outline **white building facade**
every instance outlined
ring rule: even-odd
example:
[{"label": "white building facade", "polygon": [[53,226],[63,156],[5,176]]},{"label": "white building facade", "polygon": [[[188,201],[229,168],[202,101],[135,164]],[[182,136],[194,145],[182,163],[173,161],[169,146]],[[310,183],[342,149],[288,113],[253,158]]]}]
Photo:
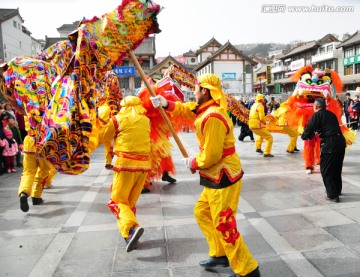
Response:
[{"label": "white building facade", "polygon": [[212,73],[218,75],[221,79],[223,92],[231,94],[234,98],[251,94],[253,90],[253,67],[258,63],[245,55],[237,49],[229,42],[223,45],[219,44],[214,38],[196,51],[198,61],[202,61],[194,70],[197,76],[208,73]]},{"label": "white building facade", "polygon": [[3,62],[8,62],[13,58],[17,56],[26,55],[32,55],[32,40],[29,32],[23,24],[24,21],[21,16],[18,9],[0,9],[0,13],[2,16],[0,23],[0,44],[1,42],[0,57]]}]

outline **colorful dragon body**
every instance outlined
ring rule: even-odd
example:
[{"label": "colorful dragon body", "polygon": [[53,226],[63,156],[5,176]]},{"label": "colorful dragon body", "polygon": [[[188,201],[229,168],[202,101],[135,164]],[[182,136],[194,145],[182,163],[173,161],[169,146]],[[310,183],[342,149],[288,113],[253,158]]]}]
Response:
[{"label": "colorful dragon body", "polygon": [[31,134],[35,136],[36,142],[37,155],[46,158],[60,173],[78,174],[86,170],[89,166],[90,156],[89,144],[91,134],[96,123],[97,93],[95,85],[104,78],[105,74],[115,66],[120,64],[129,51],[136,49],[148,35],[159,31],[156,16],[160,10],[160,6],[155,4],[150,0],[123,0],[122,4],[113,11],[100,17],[82,21],[76,31],[69,35],[70,44],[57,45],[62,49],[54,47],[36,58],[24,57],[15,58],[6,65],[4,75],[8,98],[16,99],[16,104],[23,107],[31,127]]}]

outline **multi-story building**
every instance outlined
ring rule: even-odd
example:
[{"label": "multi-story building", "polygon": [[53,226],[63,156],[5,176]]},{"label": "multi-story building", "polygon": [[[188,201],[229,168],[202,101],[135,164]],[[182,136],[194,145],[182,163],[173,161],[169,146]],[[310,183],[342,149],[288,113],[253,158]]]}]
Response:
[{"label": "multi-story building", "polygon": [[315,68],[316,66],[322,69],[329,68],[338,71],[338,60],[341,54],[335,47],[340,43],[333,35],[329,34],[317,41],[310,41],[293,48],[279,59],[274,61],[272,68],[272,71],[275,88],[275,92],[290,94],[294,91],[296,82],[292,81],[291,77],[297,70],[306,65],[311,65]]},{"label": "multi-story building", "polygon": [[17,56],[26,55],[31,55],[32,51],[32,43],[31,34],[29,30],[23,25],[24,21],[20,14],[19,9],[0,9],[0,58],[2,62],[8,62],[13,58]]},{"label": "multi-story building", "polygon": [[327,68],[335,71],[342,75],[343,72],[339,66],[339,60],[341,57],[341,51],[336,48],[341,42],[331,34],[328,34],[317,42],[318,47],[314,55],[312,56],[311,61],[312,66],[323,70]]},{"label": "multi-story building", "polygon": [[199,63],[194,69],[196,76],[207,73],[212,73],[217,75],[221,78],[222,84],[222,89],[226,92],[236,97],[243,95],[253,93],[253,67],[258,63],[253,60],[244,54],[231,44],[229,41],[222,46],[215,38],[213,38],[196,51],[197,59]]},{"label": "multi-story building", "polygon": [[36,39],[33,37],[31,37],[31,56],[35,56],[40,53],[43,49],[45,44],[45,40],[40,40]]},{"label": "multi-story building", "polygon": [[358,90],[360,94],[360,32],[358,31],[338,45],[337,46],[338,49],[342,49],[343,58],[339,67],[343,71],[343,75],[342,80],[344,84],[344,91]]}]

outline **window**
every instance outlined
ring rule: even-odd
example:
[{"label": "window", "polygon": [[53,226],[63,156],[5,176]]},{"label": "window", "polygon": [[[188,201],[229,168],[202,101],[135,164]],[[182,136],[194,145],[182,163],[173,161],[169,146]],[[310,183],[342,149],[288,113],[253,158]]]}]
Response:
[{"label": "window", "polygon": [[332,52],[333,50],[333,45],[328,45],[327,48],[327,52]]},{"label": "window", "polygon": [[348,65],[350,66],[345,66],[344,69],[344,75],[349,75],[353,74],[353,65]]},{"label": "window", "polygon": [[319,53],[320,54],[324,54],[325,52],[325,47],[321,47],[319,50],[320,50]]},{"label": "window", "polygon": [[360,45],[356,45],[355,48],[355,53],[356,55],[360,54]]},{"label": "window", "polygon": [[354,53],[353,49],[354,51],[353,47],[351,47],[346,49],[345,50],[345,57],[350,57],[354,55]]},{"label": "window", "polygon": [[355,67],[355,74],[359,74],[360,72],[360,64],[356,64]]},{"label": "window", "polygon": [[16,29],[17,27],[17,23],[14,19],[13,24],[13,25]]},{"label": "window", "polygon": [[20,31],[20,26],[21,26],[19,22],[17,25],[17,26]]},{"label": "window", "polygon": [[22,48],[22,44],[20,40],[19,43],[19,47]]},{"label": "window", "polygon": [[333,66],[333,60],[329,60],[327,61],[326,61],[319,63],[319,67],[323,70],[327,69],[326,68],[330,69],[334,69]]}]

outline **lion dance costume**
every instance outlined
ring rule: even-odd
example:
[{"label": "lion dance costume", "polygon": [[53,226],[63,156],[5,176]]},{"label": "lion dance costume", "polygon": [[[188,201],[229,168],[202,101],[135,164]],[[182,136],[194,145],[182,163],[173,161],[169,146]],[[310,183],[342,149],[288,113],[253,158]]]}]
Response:
[{"label": "lion dance costume", "polygon": [[[355,134],[344,125],[343,125],[341,120],[342,110],[335,98],[337,92],[341,92],[343,85],[339,76],[335,71],[327,69],[323,70],[317,69],[319,68],[314,69],[310,66],[306,66],[301,68],[292,76],[292,80],[297,81],[297,84],[293,94],[287,100],[282,106],[283,107],[288,109],[288,113],[287,113],[289,125],[297,128],[299,133],[303,133],[304,127],[306,126],[314,112],[313,108],[313,104],[316,98],[323,97],[326,101],[327,109],[334,113],[338,119],[341,130],[347,141],[347,144],[351,144],[355,139]],[[303,157],[305,164],[306,171],[309,175],[314,169],[315,165],[319,164],[320,160],[320,139],[316,135],[313,139],[304,141],[304,146]]]}]

